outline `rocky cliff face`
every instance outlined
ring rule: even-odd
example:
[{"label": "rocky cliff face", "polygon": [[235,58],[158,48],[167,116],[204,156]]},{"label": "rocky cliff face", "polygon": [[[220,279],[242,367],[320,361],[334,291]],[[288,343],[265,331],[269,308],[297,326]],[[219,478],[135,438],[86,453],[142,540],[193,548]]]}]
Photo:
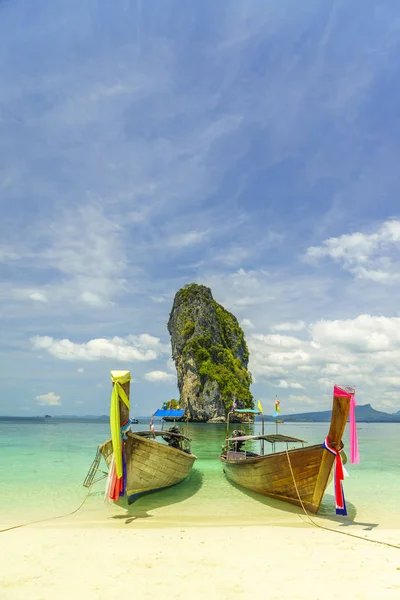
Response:
[{"label": "rocky cliff face", "polygon": [[238,408],[253,408],[253,398],[250,391],[251,375],[247,368],[249,355],[243,332],[236,318],[215,301],[209,288],[195,284],[190,284],[177,291],[167,327],[171,336],[172,356],[176,365],[180,395],[180,405],[187,410],[192,421],[215,422],[225,421],[227,413],[235,400]]}]

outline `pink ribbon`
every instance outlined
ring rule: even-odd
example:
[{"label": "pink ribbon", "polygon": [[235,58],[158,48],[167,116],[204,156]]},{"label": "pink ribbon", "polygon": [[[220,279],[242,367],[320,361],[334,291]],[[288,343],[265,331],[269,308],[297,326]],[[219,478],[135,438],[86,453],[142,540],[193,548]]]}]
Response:
[{"label": "pink ribbon", "polygon": [[352,464],[359,464],[359,458],[358,441],[356,425],[355,410],[356,403],[354,394],[346,391],[339,387],[335,385],[334,388],[334,396],[350,398],[350,460]]}]

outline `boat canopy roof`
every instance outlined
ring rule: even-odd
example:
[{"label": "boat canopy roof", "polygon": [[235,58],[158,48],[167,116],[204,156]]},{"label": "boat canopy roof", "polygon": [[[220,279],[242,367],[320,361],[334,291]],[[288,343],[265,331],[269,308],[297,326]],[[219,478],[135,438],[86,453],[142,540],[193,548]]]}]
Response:
[{"label": "boat canopy roof", "polygon": [[182,409],[168,409],[170,410],[162,409],[158,409],[154,414],[154,416],[161,417],[181,417],[183,416],[185,411]]},{"label": "boat canopy roof", "polygon": [[271,444],[279,442],[286,443],[294,442],[301,443],[307,443],[306,441],[301,439],[288,436],[280,434],[268,434],[270,435],[248,436],[244,436],[232,437],[227,439],[228,442],[237,441],[262,440],[270,442]]}]

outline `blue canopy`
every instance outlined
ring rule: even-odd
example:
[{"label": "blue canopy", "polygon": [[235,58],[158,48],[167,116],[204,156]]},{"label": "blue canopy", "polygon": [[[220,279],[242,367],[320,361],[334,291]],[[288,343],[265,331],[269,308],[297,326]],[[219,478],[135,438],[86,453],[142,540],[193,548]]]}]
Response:
[{"label": "blue canopy", "polygon": [[154,416],[163,417],[175,417],[175,418],[183,416],[185,411],[184,410],[174,409],[166,410],[162,409],[158,409],[154,414]]}]

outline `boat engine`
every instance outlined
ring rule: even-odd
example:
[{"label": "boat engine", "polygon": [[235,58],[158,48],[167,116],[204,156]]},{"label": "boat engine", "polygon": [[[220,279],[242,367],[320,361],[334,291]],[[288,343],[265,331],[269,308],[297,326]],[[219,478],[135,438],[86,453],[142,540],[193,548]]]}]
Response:
[{"label": "boat engine", "polygon": [[179,428],[176,426],[172,426],[166,431],[165,435],[162,436],[165,442],[170,446],[174,448],[180,449],[180,439],[174,436],[168,435],[168,432],[172,433],[176,433],[179,434],[180,432]]},{"label": "boat engine", "polygon": [[[242,446],[243,448],[244,442],[242,441],[237,441],[239,442],[232,441],[231,444],[231,450],[235,452],[239,452],[242,451]],[[241,437],[245,435],[245,432],[242,430],[234,430],[232,433],[231,437],[233,438],[237,437]]]}]

